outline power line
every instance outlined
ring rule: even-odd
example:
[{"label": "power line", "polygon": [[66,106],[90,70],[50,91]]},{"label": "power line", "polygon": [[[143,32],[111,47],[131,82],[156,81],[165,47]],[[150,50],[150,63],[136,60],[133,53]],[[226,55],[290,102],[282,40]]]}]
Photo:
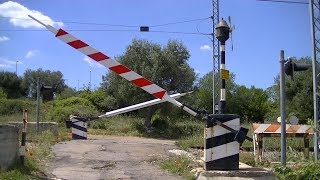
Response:
[{"label": "power line", "polygon": [[180,21],[168,23],[161,24],[155,25],[151,25],[148,27],[157,27],[171,25],[179,24],[183,23],[187,23],[197,21],[201,21],[206,20],[211,18],[209,17],[207,17],[205,18],[192,19],[190,20]]},{"label": "power line", "polygon": [[284,3],[299,4],[310,4],[308,2],[294,1],[279,0],[255,0],[258,1],[270,2],[277,3]]},{"label": "power line", "polygon": [[[63,23],[68,24],[73,24],[90,25],[105,26],[122,27],[126,27],[130,28],[135,27],[140,27],[140,25],[134,25],[116,24],[100,23],[92,22],[88,22],[70,21],[62,21]],[[206,17],[204,18],[190,19],[188,20],[172,22],[162,24],[150,25],[148,26],[151,27],[155,27],[166,26],[178,24],[193,22],[198,21],[202,21],[208,19],[210,19],[210,17]],[[4,18],[16,19],[23,20],[31,20],[33,19],[26,18],[8,17],[1,17]],[[40,20],[45,22],[47,21],[51,21],[49,20]]]},{"label": "power line", "polygon": [[[113,30],[109,29],[71,29],[65,31],[71,31],[88,32],[139,32],[141,31],[135,30],[123,30],[117,29]],[[148,33],[158,33],[175,34],[193,35],[211,35],[210,33],[206,34],[207,33],[189,32],[171,31],[148,31]],[[6,32],[33,32],[42,31],[46,31],[48,30],[40,29],[0,29],[0,33],[1,31]]]}]

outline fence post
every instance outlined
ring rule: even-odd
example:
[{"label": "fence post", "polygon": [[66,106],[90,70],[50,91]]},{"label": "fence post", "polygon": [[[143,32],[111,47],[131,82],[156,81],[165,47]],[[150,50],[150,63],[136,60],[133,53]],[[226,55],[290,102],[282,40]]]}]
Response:
[{"label": "fence post", "polygon": [[28,119],[27,110],[25,110],[27,109],[23,110],[23,121],[22,136],[21,143],[20,152],[20,156],[21,164],[25,165],[24,164],[25,150],[26,136],[26,132]]},{"label": "fence post", "polygon": [[309,135],[308,134],[304,134],[303,138],[304,140],[304,155],[305,159],[309,159]]}]

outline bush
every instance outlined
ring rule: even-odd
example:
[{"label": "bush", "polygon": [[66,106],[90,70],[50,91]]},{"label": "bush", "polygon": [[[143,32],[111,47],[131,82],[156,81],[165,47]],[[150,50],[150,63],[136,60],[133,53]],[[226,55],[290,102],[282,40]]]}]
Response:
[{"label": "bush", "polygon": [[0,115],[9,115],[17,113],[21,113],[23,109],[28,109],[29,111],[33,109],[32,107],[36,107],[35,102],[27,101],[29,100],[17,99],[1,99],[0,97]]},{"label": "bush", "polygon": [[60,123],[64,123],[65,120],[69,119],[70,114],[71,115],[75,115],[85,117],[95,116],[98,113],[96,109],[92,104],[91,102],[86,99],[78,97],[73,97],[65,99],[57,100],[53,103],[53,105],[52,109],[49,109],[49,111],[46,117],[47,120],[55,121]]},{"label": "bush", "polygon": [[292,167],[292,168],[280,166],[275,167],[274,169],[276,176],[280,179],[319,179],[320,175],[320,170],[319,172],[320,166],[320,161],[313,162],[313,161],[302,165],[298,164]]},{"label": "bush", "polygon": [[105,112],[110,110],[114,108],[115,108],[116,102],[115,98],[111,96],[107,95],[107,93],[101,90],[97,90],[92,92],[90,91],[83,91],[80,95],[80,97],[88,100],[96,107],[99,112]]}]

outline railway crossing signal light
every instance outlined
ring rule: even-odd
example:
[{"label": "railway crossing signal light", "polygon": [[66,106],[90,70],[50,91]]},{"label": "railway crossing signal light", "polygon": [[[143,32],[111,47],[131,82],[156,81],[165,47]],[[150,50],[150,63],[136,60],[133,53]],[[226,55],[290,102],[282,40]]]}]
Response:
[{"label": "railway crossing signal light", "polygon": [[309,70],[307,69],[311,66],[309,64],[301,63],[296,63],[291,60],[293,59],[290,59],[285,63],[284,68],[285,74],[286,74],[292,78],[293,80],[293,75],[294,71],[304,71]]}]

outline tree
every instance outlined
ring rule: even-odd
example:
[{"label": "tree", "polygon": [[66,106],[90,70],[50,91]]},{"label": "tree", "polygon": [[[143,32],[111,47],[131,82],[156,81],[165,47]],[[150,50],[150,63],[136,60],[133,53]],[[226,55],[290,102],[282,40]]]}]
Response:
[{"label": "tree", "polygon": [[[213,108],[212,87],[213,89],[212,82],[213,84],[212,77],[212,71],[202,77],[199,81],[198,86],[198,90],[195,94],[196,98],[195,104],[197,108],[204,110],[211,113]],[[229,104],[228,99],[229,98],[231,94],[230,92],[234,91],[235,86],[236,88],[236,84],[234,81],[235,79],[235,75],[231,73],[230,76],[229,80],[226,81],[226,91],[227,105],[226,110],[228,111],[229,107],[228,109]],[[217,82],[221,80],[218,74],[215,77],[215,82]],[[219,87],[215,85],[215,92],[220,91]],[[215,101],[218,102],[220,98],[221,97],[216,97]]]},{"label": "tree", "polygon": [[[192,89],[195,78],[194,70],[189,66],[187,62],[190,56],[188,51],[182,43],[177,41],[171,40],[162,48],[161,45],[144,40],[133,40],[131,44],[127,48],[124,54],[117,58],[118,61],[139,74],[143,76],[170,92],[186,92]],[[102,88],[106,89],[108,93],[114,96],[117,102],[117,107],[122,107],[143,101],[150,100],[152,96],[113,73],[108,73],[103,79]],[[145,125],[149,128],[151,124],[150,121],[152,116],[159,106],[152,106],[154,107],[147,108],[145,112]]]},{"label": "tree", "polygon": [[244,121],[251,122],[263,122],[267,113],[270,111],[270,104],[268,100],[268,94],[263,89],[252,87],[248,88],[244,86],[236,86],[233,92],[231,92],[231,95],[228,102],[228,112],[231,113],[237,114],[239,115],[242,122]]},{"label": "tree", "polygon": [[0,87],[7,96],[9,98],[19,98],[25,96],[26,96],[26,89],[22,87],[22,78],[17,76],[15,73],[10,72],[0,71]]},{"label": "tree", "polygon": [[[266,92],[261,89],[258,89],[254,87],[248,88],[244,86],[240,86],[235,83],[235,75],[231,72],[229,80],[226,81],[226,113],[235,114],[239,115],[242,121],[263,121],[264,117],[269,110],[268,95]],[[199,81],[198,87],[198,91],[196,93],[196,106],[200,109],[202,109],[208,112],[212,112],[212,71],[202,77]],[[215,81],[219,81],[220,78],[217,74],[215,77]],[[216,91],[219,91],[218,87],[216,85]],[[219,96],[217,100],[218,102],[220,97]]]},{"label": "tree", "polygon": [[67,87],[64,82],[63,75],[60,71],[58,71],[42,70],[40,67],[39,69],[35,71],[29,69],[24,72],[23,79],[23,85],[27,90],[27,94],[31,96],[32,97],[36,97],[37,78],[39,77],[40,79],[40,85],[42,85],[51,86],[56,93],[60,93]]},{"label": "tree", "polygon": [[[310,68],[306,71],[293,72],[293,79],[287,76],[286,75],[285,81],[286,105],[286,109],[287,117],[290,115],[295,115],[300,119],[300,123],[306,123],[308,118],[313,118],[313,79],[312,68]],[[279,76],[277,76],[275,80],[275,85],[269,88],[271,94],[273,94],[274,99],[277,100],[275,108],[280,109],[280,85]],[[293,58],[294,63],[306,63],[311,65],[311,57],[305,57],[299,59]],[[277,114],[280,117],[279,109]],[[320,67],[318,64],[317,69],[319,69]]]},{"label": "tree", "polygon": [[[296,72],[294,72],[294,78],[292,81],[291,78],[286,78],[286,104],[288,108],[287,112],[289,113],[287,114],[293,114],[297,116],[301,121],[301,123],[305,123],[306,122],[308,118],[312,118],[313,116],[313,81],[312,68],[310,68],[306,71]],[[307,63],[311,65],[311,59],[309,58],[302,58],[298,60],[296,59],[295,58],[294,62]]]}]

